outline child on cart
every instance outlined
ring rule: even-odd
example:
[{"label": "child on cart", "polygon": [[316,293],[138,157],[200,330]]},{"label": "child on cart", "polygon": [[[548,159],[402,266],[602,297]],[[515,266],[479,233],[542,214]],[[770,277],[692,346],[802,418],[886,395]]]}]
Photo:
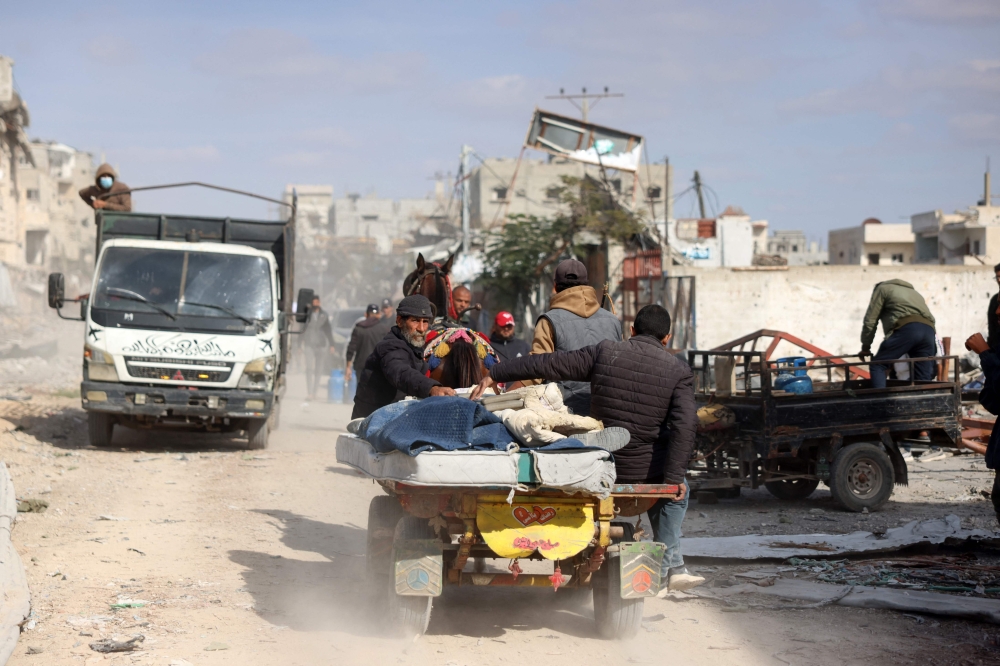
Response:
[{"label": "child on cart", "polygon": [[622,427],[630,433],[630,442],[614,454],[618,483],[676,484],[682,486],[682,495],[676,500],[660,499],[648,512],[655,539],[667,545],[660,576],[669,583],[661,592],[690,589],[704,582],[704,578],[690,573],[685,566],[680,548],[681,527],[688,505],[688,489],[685,476],[694,445],[697,421],[692,372],[689,366],[665,350],[670,336],[671,319],[667,310],[658,305],[647,305],[638,312],[628,341],[606,341],[574,351],[532,355],[510,359],[495,365],[470,397],[476,399],[495,383],[542,378],[551,381],[590,381],[592,396],[590,416],[602,421],[606,427]]}]

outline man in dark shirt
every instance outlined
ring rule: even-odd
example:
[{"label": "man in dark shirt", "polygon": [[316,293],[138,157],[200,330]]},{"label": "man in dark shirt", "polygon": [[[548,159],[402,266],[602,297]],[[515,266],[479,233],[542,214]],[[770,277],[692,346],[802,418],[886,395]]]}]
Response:
[{"label": "man in dark shirt", "polygon": [[426,376],[427,367],[422,355],[423,347],[428,328],[433,317],[430,300],[421,295],[413,295],[402,299],[396,311],[396,324],[378,344],[365,362],[359,378],[352,419],[366,417],[379,408],[401,400],[407,396],[422,398],[441,395],[454,396],[455,391]]},{"label": "man in dark shirt", "polygon": [[501,311],[495,318],[491,331],[490,342],[501,361],[529,355],[530,349],[528,343],[515,337],[515,320],[512,314],[506,311]]},{"label": "man in dark shirt", "polygon": [[615,453],[617,480],[623,483],[663,483],[680,485],[684,492],[679,500],[659,500],[648,512],[655,539],[667,545],[660,577],[669,582],[663,591],[689,589],[702,583],[705,579],[687,572],[680,549],[680,532],[688,501],[685,476],[694,446],[697,421],[692,372],[688,365],[667,352],[671,323],[669,313],[660,305],[647,305],[637,313],[628,341],[605,340],[576,350],[524,356],[496,364],[472,394],[474,400],[494,383],[539,377],[547,380],[589,382],[591,393],[591,416],[603,422],[605,428],[620,427],[630,431],[630,443]]},{"label": "man in dark shirt", "polygon": [[346,350],[346,362],[344,382],[348,386],[352,375],[352,370],[355,364],[362,366],[379,342],[385,335],[388,329],[382,330],[378,304],[369,304],[366,309],[365,319],[357,323],[353,329],[350,341]]},{"label": "man in dark shirt", "polygon": [[[1000,293],[992,295],[989,303],[987,315],[988,329],[987,344],[994,352],[1000,352],[1000,311]],[[996,264],[994,268],[997,283],[1000,284],[1000,264]]]}]

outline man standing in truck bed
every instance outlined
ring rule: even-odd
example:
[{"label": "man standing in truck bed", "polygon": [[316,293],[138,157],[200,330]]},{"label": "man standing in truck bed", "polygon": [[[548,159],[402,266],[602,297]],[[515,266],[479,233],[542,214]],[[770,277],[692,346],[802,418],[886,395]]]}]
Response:
[{"label": "man standing in truck bed", "polygon": [[[84,201],[93,208],[111,211],[130,212],[132,208],[129,187],[125,184],[118,181],[114,170],[110,164],[104,163],[97,170],[95,177],[95,184],[79,190],[79,194]],[[104,198],[100,195],[111,195]]]},{"label": "man standing in truck bed", "polygon": [[[911,358],[934,357],[937,351],[935,328],[935,320],[924,299],[909,282],[898,279],[878,283],[875,287],[864,320],[861,338],[862,350],[858,355],[862,360],[871,355],[871,346],[880,319],[882,323],[884,338],[870,365],[871,384],[873,388],[886,388],[886,365],[874,363],[877,361],[892,361],[902,358],[904,354]],[[934,361],[922,361],[914,364],[914,379],[919,380],[932,380],[934,372]]]}]

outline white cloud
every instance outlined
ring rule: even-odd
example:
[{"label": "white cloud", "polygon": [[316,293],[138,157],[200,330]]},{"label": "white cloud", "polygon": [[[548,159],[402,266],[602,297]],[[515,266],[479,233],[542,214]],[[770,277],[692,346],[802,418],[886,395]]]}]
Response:
[{"label": "white cloud", "polygon": [[230,80],[256,83],[263,90],[272,89],[307,91],[311,89],[343,93],[373,93],[413,85],[420,76],[424,68],[425,57],[418,53],[381,53],[365,58],[350,58],[321,52],[307,39],[286,31],[269,29],[246,29],[232,33],[218,49],[203,54],[195,59],[194,65],[198,70]]},{"label": "white cloud", "polygon": [[1000,142],[1000,115],[989,113],[964,113],[953,116],[948,123],[950,131],[960,140],[969,143]]}]

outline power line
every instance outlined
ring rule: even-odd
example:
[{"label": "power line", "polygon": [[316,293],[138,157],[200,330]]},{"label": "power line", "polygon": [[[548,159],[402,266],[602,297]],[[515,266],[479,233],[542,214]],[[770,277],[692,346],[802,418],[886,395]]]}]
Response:
[{"label": "power line", "polygon": [[[565,94],[564,88],[560,88],[560,94],[553,96],[546,96],[546,99],[563,99],[568,101],[581,111],[583,123],[588,121],[589,110],[598,103],[601,99],[613,97],[624,97],[624,94],[618,93],[609,93],[609,88],[605,86],[602,93],[594,93],[588,94],[586,88],[584,87],[581,94]],[[576,103],[576,99],[582,100],[582,105]],[[590,100],[595,100],[591,105]]]}]

